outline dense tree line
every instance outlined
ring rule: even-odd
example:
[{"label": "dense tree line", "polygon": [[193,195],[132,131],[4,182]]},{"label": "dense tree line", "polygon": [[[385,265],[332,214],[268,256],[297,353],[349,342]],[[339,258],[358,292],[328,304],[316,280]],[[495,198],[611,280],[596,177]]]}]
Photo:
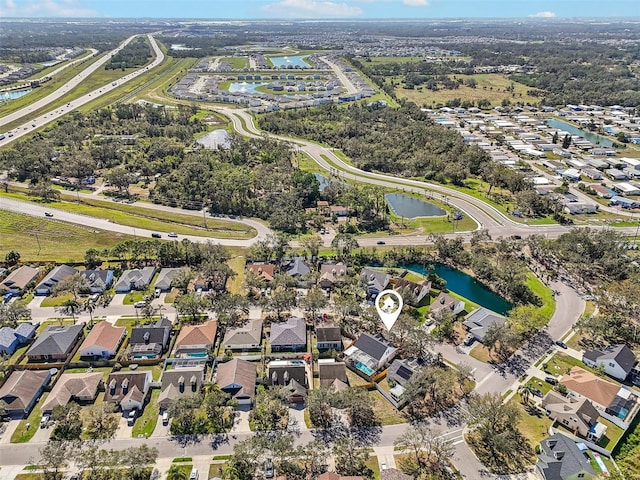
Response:
[{"label": "dense tree line", "polygon": [[325,143],[342,150],[360,168],[367,171],[380,171],[409,176],[420,176],[442,182],[447,181],[460,185],[471,175],[480,174],[483,165],[489,161],[488,155],[477,147],[467,145],[459,134],[430,120],[427,114],[410,102],[397,109],[354,104],[343,108],[331,105],[310,109],[292,110],[267,114],[259,118],[260,127],[272,133],[293,135]]},{"label": "dense tree line", "polygon": [[121,68],[123,70],[126,68],[131,68],[143,66],[152,56],[150,45],[146,37],[137,37],[111,58],[111,60],[105,64],[105,69],[108,70]]}]

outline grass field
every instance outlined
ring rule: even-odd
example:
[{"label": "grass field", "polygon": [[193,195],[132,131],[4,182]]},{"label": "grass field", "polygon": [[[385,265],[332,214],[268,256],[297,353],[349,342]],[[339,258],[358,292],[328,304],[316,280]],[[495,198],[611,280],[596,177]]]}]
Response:
[{"label": "grass field", "polygon": [[118,243],[128,239],[133,239],[132,236],[83,227],[53,220],[0,210],[0,256],[4,257],[8,251],[15,250],[20,253],[22,261],[50,261],[59,263],[83,261],[86,249],[94,248],[100,251],[110,249]]},{"label": "grass field", "polygon": [[227,263],[236,274],[236,275],[227,281],[227,288],[230,293],[239,294],[243,292],[244,281],[244,277],[245,257],[240,256],[230,259]]},{"label": "grass field", "polygon": [[526,285],[532,290],[534,294],[541,298],[543,304],[538,309],[539,313],[543,315],[546,319],[550,319],[555,311],[556,302],[551,289],[545,285],[531,272],[527,272]]},{"label": "grass field", "polygon": [[402,416],[400,412],[394,407],[376,390],[368,392],[370,397],[373,401],[375,413],[383,425],[393,425],[407,422],[406,418]]},{"label": "grass field", "polygon": [[[204,219],[200,214],[196,215],[186,212],[167,212],[136,205],[123,204],[104,200],[82,197],[79,204],[75,196],[66,194],[63,198],[75,200],[70,202],[66,201],[53,202],[51,206],[65,211],[109,220],[113,223],[163,232],[171,231],[180,234],[222,238],[251,238],[258,233],[252,228],[240,223],[232,222],[211,218],[206,219],[206,230],[204,226]],[[0,193],[0,196],[5,196],[19,200],[35,203],[41,203],[22,193]]]},{"label": "grass field", "polygon": [[521,398],[519,394],[517,394],[509,401],[521,412],[521,418],[518,423],[518,428],[529,441],[532,447],[534,447],[542,440],[548,436],[549,428],[553,422],[541,411],[531,409],[528,411],[521,402]]},{"label": "grass field", "polygon": [[[44,393],[34,407],[27,418],[20,421],[10,440],[11,443],[25,443],[31,440],[40,427],[40,422],[42,415],[41,407],[46,399],[48,393]],[[29,428],[27,428],[27,424],[29,424]]]},{"label": "grass field", "polygon": [[158,398],[160,393],[160,389],[152,389],[151,398],[145,407],[142,415],[136,419],[135,423],[132,429],[132,437],[136,438],[140,436],[149,437],[153,432],[157,424],[159,413]]},{"label": "grass field", "polygon": [[555,376],[566,374],[574,365],[595,374],[595,370],[587,366],[577,359],[564,353],[558,352],[547,362],[545,371],[546,371]]},{"label": "grass field", "polygon": [[[477,102],[479,100],[486,99],[494,106],[500,105],[503,100],[508,100],[514,103],[518,102],[527,103],[537,103],[540,99],[527,94],[531,87],[511,81],[506,75],[496,74],[481,74],[467,75],[458,74],[449,76],[458,79],[468,80],[472,78],[477,82],[477,88],[472,88],[464,84],[456,89],[445,89],[434,91],[419,86],[415,89],[409,89],[397,87],[396,92],[399,97],[408,99],[419,105],[443,105],[455,99]],[[513,82],[514,88],[514,94],[507,90]]]},{"label": "grass field", "polygon": [[220,60],[220,62],[227,62],[231,64],[231,68],[234,69],[238,69],[238,70],[246,68],[249,66],[248,58],[246,57],[225,57]]}]

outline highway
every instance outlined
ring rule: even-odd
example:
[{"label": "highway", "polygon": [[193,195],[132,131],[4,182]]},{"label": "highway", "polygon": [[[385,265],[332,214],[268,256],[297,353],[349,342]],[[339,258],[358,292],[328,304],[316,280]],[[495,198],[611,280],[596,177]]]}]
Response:
[{"label": "highway", "polygon": [[[0,140],[0,147],[8,144],[25,135],[30,134],[45,125],[113,90],[123,84],[137,77],[161,64],[165,57],[152,35],[147,35],[155,54],[155,58],[152,63],[88,93],[72,100],[65,105],[35,118],[31,118],[23,124],[11,131],[11,137],[7,132],[4,139]],[[80,83],[99,68],[109,61],[112,56],[123,48],[138,35],[127,38],[120,46],[91,65],[51,94],[18,111],[4,117],[0,118],[0,125],[5,125],[28,115],[44,107],[72,91]]]}]

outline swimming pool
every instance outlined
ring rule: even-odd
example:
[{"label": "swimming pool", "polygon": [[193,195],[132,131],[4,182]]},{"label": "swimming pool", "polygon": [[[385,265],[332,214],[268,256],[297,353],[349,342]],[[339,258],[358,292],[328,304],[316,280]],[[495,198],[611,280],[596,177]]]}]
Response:
[{"label": "swimming pool", "polygon": [[371,368],[364,364],[358,361],[357,360],[354,364],[354,365],[358,370],[362,371],[365,375],[370,376],[375,372],[371,369]]}]

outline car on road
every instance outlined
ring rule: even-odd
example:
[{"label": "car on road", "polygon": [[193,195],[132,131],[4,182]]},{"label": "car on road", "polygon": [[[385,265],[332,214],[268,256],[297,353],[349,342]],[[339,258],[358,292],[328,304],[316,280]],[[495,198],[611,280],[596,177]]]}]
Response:
[{"label": "car on road", "polygon": [[46,212],[44,213],[46,217],[52,217],[54,216],[53,213],[49,212]]},{"label": "car on road", "polygon": [[160,233],[152,233],[151,236],[153,238],[160,238],[162,237]]},{"label": "car on road", "polygon": [[135,302],[134,307],[137,308],[144,308],[147,304],[147,302],[143,300],[141,301],[139,301]]},{"label": "car on road", "polygon": [[379,245],[385,245],[386,243],[385,241],[381,240],[380,240],[376,242],[378,246]]},{"label": "car on road", "polygon": [[179,236],[176,233],[172,232],[167,235],[170,238],[176,238]]},{"label": "car on road", "polygon": [[547,376],[544,378],[545,382],[546,382],[552,385],[556,385],[558,384],[558,380],[555,377]]},{"label": "car on road", "polygon": [[558,346],[564,349],[567,349],[568,347],[565,343],[559,340],[557,340],[553,343]]}]

